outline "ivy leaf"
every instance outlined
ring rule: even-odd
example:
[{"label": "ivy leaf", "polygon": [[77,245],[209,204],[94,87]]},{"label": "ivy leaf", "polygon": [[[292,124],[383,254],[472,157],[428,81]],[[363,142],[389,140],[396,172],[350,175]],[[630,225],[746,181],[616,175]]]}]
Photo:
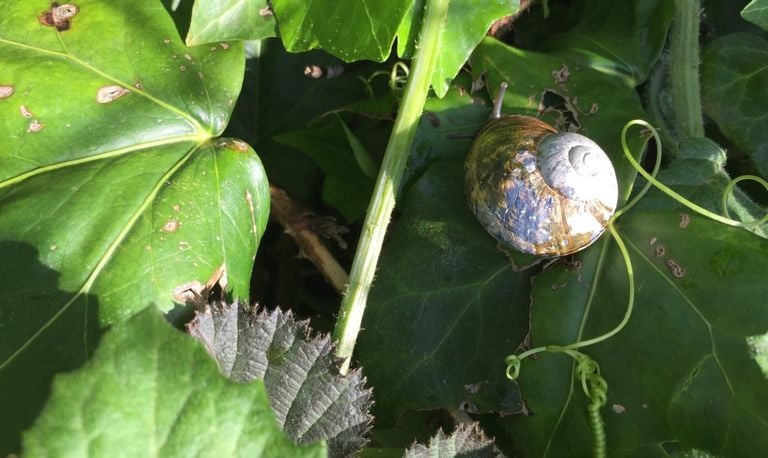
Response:
[{"label": "ivy leaf", "polygon": [[499,458],[505,455],[494,445],[493,440],[487,438],[480,427],[478,423],[461,423],[452,434],[447,435],[441,430],[430,439],[428,447],[417,443],[405,452],[404,458],[450,458],[460,456],[464,456],[476,458]]},{"label": "ivy leaf", "polygon": [[[726,152],[711,140],[703,137],[685,139],[680,143],[678,155],[666,168],[657,174],[658,179],[684,197],[717,214],[722,213],[724,191],[731,179],[726,172]],[[726,200],[731,218],[741,221],[756,221],[765,214],[765,210],[751,200],[749,196],[738,187],[734,187],[732,195]],[[646,196],[636,207],[643,210],[668,210],[671,204],[675,204],[675,209],[688,214],[688,209],[682,205],[671,201],[669,196],[661,193],[654,193]],[[750,227],[749,230],[763,237],[768,236],[768,224],[762,226]]]},{"label": "ivy leaf", "polygon": [[410,1],[406,0],[392,0],[385,2],[374,0],[340,0],[333,2],[307,2],[303,0],[273,0],[272,4],[280,29],[280,35],[287,51],[298,52],[319,48],[347,62],[362,60],[384,61],[389,55],[399,25]]},{"label": "ivy leaf", "polygon": [[127,321],[117,325],[105,335],[92,360],[79,370],[55,377],[51,396],[38,420],[24,435],[24,456],[110,456],[117,452],[123,456],[163,456],[167,457],[206,456],[281,456],[314,457],[325,456],[325,444],[317,443],[300,447],[293,444],[283,435],[271,409],[263,383],[259,380],[248,384],[231,382],[221,375],[214,362],[199,344],[171,327],[154,308],[150,307]]},{"label": "ivy leaf", "polygon": [[246,306],[235,304],[217,304],[199,312],[193,322],[188,325],[189,333],[202,342],[218,363],[221,371],[232,380],[240,382],[263,380],[269,398],[279,423],[290,438],[301,444],[327,440],[330,456],[348,456],[358,451],[365,443],[364,434],[368,431],[372,419],[368,412],[371,405],[371,391],[364,389],[365,380],[360,370],[353,371],[345,377],[339,375],[329,335],[312,337],[307,322],[296,322],[291,313],[278,310],[258,313]]},{"label": "ivy leaf", "polygon": [[249,146],[239,140],[214,138],[225,128],[242,80],[244,54],[240,45],[223,43],[216,46],[185,47],[161,2],[92,2],[83,2],[65,30],[39,23],[38,16],[52,6],[34,2],[11,2],[0,20],[0,85],[9,89],[0,101],[0,222],[4,253],[15,265],[2,264],[0,315],[6,330],[0,333],[0,394],[0,454],[15,451],[20,430],[30,423],[46,397],[52,374],[80,366],[95,347],[100,327],[119,322],[152,303],[166,312],[174,308],[174,294],[194,283],[202,284],[223,266],[229,287],[237,297],[247,297],[254,254],[268,217],[268,189],[261,163]]},{"label": "ivy leaf", "polygon": [[519,413],[523,408],[516,387],[504,377],[503,359],[523,340],[527,323],[527,288],[531,274],[513,271],[507,258],[496,249],[496,245],[475,220],[464,203],[462,161],[450,160],[435,164],[405,193],[399,221],[388,236],[388,243],[379,263],[377,278],[370,296],[356,352],[376,390],[376,417],[380,424],[392,424],[404,410],[463,409],[473,412]]},{"label": "ivy leaf", "polygon": [[[768,290],[761,279],[768,268],[768,241],[741,229],[729,227],[689,213],[684,218],[678,211],[633,211],[619,219],[617,226],[628,247],[633,265],[636,288],[635,307],[629,323],[619,334],[596,345],[582,349],[599,363],[608,385],[607,404],[601,411],[607,434],[609,454],[648,455],[655,450],[671,451],[694,448],[724,456],[741,456],[768,449],[768,417],[758,406],[768,403],[768,383],[752,350],[751,339],[768,329],[768,312],[762,300]],[[600,335],[617,326],[626,310],[627,282],[620,255],[607,236],[595,247],[578,256],[578,263],[563,263],[537,276],[533,286],[531,345],[562,345]],[[543,354],[539,359],[523,361],[519,382],[532,416],[504,420],[522,456],[561,456],[568,453],[588,454],[592,446],[585,397],[573,377],[571,360],[562,355]]]},{"label": "ivy leaf", "polygon": [[[768,267],[765,255],[768,241],[744,230],[723,225],[697,215],[656,190],[651,192],[629,213],[619,219],[616,226],[630,249],[636,288],[635,307],[628,325],[615,337],[583,350],[597,361],[608,384],[608,403],[601,411],[608,437],[609,453],[648,455],[660,449],[670,452],[695,448],[716,455],[737,456],[764,449],[768,444],[747,437],[765,435],[766,416],[752,407],[767,402],[768,384],[761,367],[758,339],[768,328],[768,314],[760,299],[768,290],[759,279]],[[603,334],[618,324],[626,310],[627,282],[623,262],[610,238],[604,238],[596,248],[577,255],[577,262],[563,263],[537,276],[532,286],[531,345],[562,345]],[[584,394],[573,382],[571,361],[563,356],[545,354],[538,359],[524,361],[519,382],[532,417],[505,420],[524,456],[559,456],[567,452],[588,453],[591,447]],[[717,209],[727,177],[722,169],[725,154],[712,141],[700,139],[683,143],[679,157],[658,178],[702,206]],[[749,220],[751,208],[736,200],[733,204]]]},{"label": "ivy leaf", "polygon": [[768,60],[768,41],[756,35],[743,33],[729,35],[715,40],[706,47],[703,57],[702,74],[702,90],[705,113],[715,121],[719,129],[739,148],[749,155],[762,176],[768,176],[768,132],[765,128],[765,107],[768,102],[768,95],[764,89],[768,84],[768,74],[765,70],[765,64]]},{"label": "ivy leaf", "polygon": [[276,24],[267,0],[195,0],[190,24],[186,39],[187,45],[192,46],[208,43],[231,40],[255,40],[268,37],[273,37],[277,35]]},{"label": "ivy leaf", "polygon": [[768,30],[768,1],[764,0],[752,0],[741,12],[741,16],[746,20],[751,22],[765,30]]},{"label": "ivy leaf", "polygon": [[[448,5],[448,13],[446,22],[441,29],[440,43],[431,83],[436,95],[442,98],[447,92],[452,82],[475,48],[483,38],[492,24],[498,19],[517,13],[520,8],[520,0],[496,0],[484,3],[481,9],[474,0],[452,0]],[[398,56],[403,57],[412,57],[420,31],[425,4],[425,0],[413,0],[398,30]]]}]

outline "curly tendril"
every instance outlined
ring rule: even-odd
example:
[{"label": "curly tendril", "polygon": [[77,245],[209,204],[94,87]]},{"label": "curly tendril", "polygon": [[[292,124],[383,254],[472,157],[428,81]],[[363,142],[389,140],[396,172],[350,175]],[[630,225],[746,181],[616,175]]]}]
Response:
[{"label": "curly tendril", "polygon": [[[635,125],[646,127],[652,134],[657,144],[657,163],[660,159],[661,153],[661,142],[657,132],[648,122],[641,120],[632,120],[627,123],[622,130],[621,141],[623,151],[627,159],[636,171],[648,181],[639,195],[640,197],[652,185],[670,197],[698,214],[727,225],[739,227],[752,227],[768,223],[768,213],[758,220],[744,222],[731,219],[727,209],[727,200],[732,196],[735,185],[739,182],[746,180],[753,180],[761,185],[768,192],[768,182],[760,177],[749,175],[740,176],[730,181],[724,191],[722,202],[725,216],[712,212],[690,201],[662,183],[646,171],[642,167],[633,157],[627,145],[626,134],[629,128]],[[639,200],[638,195],[628,205],[614,215],[614,219],[619,214],[625,212]]]},{"label": "curly tendril", "polygon": [[[624,260],[628,279],[628,300],[625,315],[619,324],[609,332],[593,338],[578,341],[565,346],[555,345],[540,346],[520,353],[507,356],[505,360],[507,379],[516,380],[519,376],[523,359],[542,352],[566,353],[576,361],[575,376],[580,382],[583,390],[590,402],[587,409],[593,434],[593,456],[601,457],[606,456],[606,434],[599,410],[607,403],[608,383],[601,375],[599,365],[589,356],[576,350],[603,341],[615,335],[623,329],[629,321],[634,308],[635,289],[633,268],[628,251],[614,224],[615,220],[639,202],[648,190],[653,186],[696,213],[727,225],[748,228],[768,222],[768,214],[758,220],[746,222],[731,219],[727,207],[728,198],[732,197],[735,185],[743,180],[751,180],[761,184],[768,192],[768,180],[752,175],[740,176],[730,181],[724,191],[722,201],[724,217],[712,212],[686,199],[656,179],[657,174],[660,168],[662,147],[658,131],[644,120],[632,120],[625,125],[621,134],[621,143],[624,154],[635,170],[647,180],[642,189],[624,206],[613,214],[607,226]],[[631,153],[627,143],[627,131],[633,126],[642,126],[648,130],[655,142],[657,153],[654,166],[650,173],[643,169]]]}]

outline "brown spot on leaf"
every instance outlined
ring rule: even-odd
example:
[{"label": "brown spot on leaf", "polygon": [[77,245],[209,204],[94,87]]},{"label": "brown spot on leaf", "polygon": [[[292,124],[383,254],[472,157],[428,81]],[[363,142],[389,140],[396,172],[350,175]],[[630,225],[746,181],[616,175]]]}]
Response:
[{"label": "brown spot on leaf", "polygon": [[568,66],[564,63],[561,68],[552,71],[552,76],[556,84],[563,84],[567,82],[570,77],[570,72]]},{"label": "brown spot on leaf", "polygon": [[221,48],[225,50],[228,50],[230,47],[229,43],[221,42],[220,45]]},{"label": "brown spot on leaf", "polygon": [[186,69],[187,68],[183,65],[181,65],[180,67],[179,65],[179,70],[181,71],[185,71]]},{"label": "brown spot on leaf", "polygon": [[176,220],[171,219],[166,222],[163,226],[162,230],[166,232],[174,232],[180,227],[181,223]]},{"label": "brown spot on leaf", "polygon": [[655,256],[658,258],[663,257],[666,253],[666,248],[662,245],[660,244],[656,246],[655,251]]},{"label": "brown spot on leaf", "polygon": [[690,216],[686,213],[682,213],[680,214],[681,220],[679,226],[681,228],[687,228],[691,221],[691,220]]},{"label": "brown spot on leaf", "polygon": [[13,86],[9,85],[0,85],[0,99],[3,99],[9,97],[13,94],[15,90]]},{"label": "brown spot on leaf", "polygon": [[44,128],[45,124],[42,123],[37,120],[33,120],[29,125],[27,131],[27,132],[32,133],[38,132]]},{"label": "brown spot on leaf", "polygon": [[192,56],[190,54],[186,53],[185,52],[184,57],[185,59],[189,61],[193,60],[192,59]]},{"label": "brown spot on leaf", "polygon": [[33,116],[31,112],[25,105],[21,105],[20,108],[20,113],[26,118],[31,119]]},{"label": "brown spot on leaf", "polygon": [[259,15],[262,17],[268,17],[273,15],[274,14],[273,11],[270,6],[268,6],[261,8],[259,11]]},{"label": "brown spot on leaf", "polygon": [[615,413],[620,414],[626,412],[626,407],[620,404],[613,404],[612,407],[612,409]]},{"label": "brown spot on leaf", "polygon": [[682,278],[685,274],[685,269],[675,261],[671,259],[669,259],[666,264],[671,274],[676,278]]},{"label": "brown spot on leaf", "polygon": [[98,103],[103,104],[111,103],[115,100],[128,94],[131,91],[121,86],[113,85],[101,87],[97,92],[96,99]]},{"label": "brown spot on leaf", "polygon": [[39,23],[45,26],[54,27],[59,31],[65,31],[70,29],[71,21],[79,12],[79,8],[74,4],[69,3],[61,4],[53,2],[48,10],[42,11],[38,17]]}]

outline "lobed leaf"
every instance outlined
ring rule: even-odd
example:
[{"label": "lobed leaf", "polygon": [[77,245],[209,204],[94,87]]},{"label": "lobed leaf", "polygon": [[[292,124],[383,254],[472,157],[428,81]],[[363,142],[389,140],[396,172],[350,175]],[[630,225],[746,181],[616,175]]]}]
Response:
[{"label": "lobed leaf", "polygon": [[369,301],[358,342],[357,354],[376,390],[376,417],[380,424],[394,423],[401,412],[410,409],[462,409],[474,412],[518,413],[522,408],[516,387],[504,378],[503,358],[517,347],[524,337],[527,320],[526,316],[528,273],[513,272],[509,262],[474,219],[464,203],[462,163],[456,159],[434,164],[405,194],[400,218],[390,234]]},{"label": "lobed leaf", "polygon": [[[766,293],[766,284],[760,280],[768,265],[765,255],[768,241],[741,229],[728,227],[699,216],[670,210],[634,211],[622,217],[616,224],[631,253],[636,287],[635,308],[628,325],[618,335],[583,350],[597,361],[608,384],[607,406],[600,410],[607,433],[609,454],[623,456],[659,456],[663,453],[694,448],[722,456],[739,456],[766,449],[766,413],[755,407],[767,403],[768,384],[749,346],[749,338],[768,329],[768,313],[761,299]],[[600,335],[616,326],[625,312],[627,292],[626,271],[618,267],[622,262],[612,241],[605,237],[596,248],[578,256],[579,263],[562,264],[537,276],[533,286],[531,345],[561,345]],[[505,423],[522,455],[559,456],[570,453],[587,454],[592,445],[584,395],[573,377],[573,363],[563,355],[543,354],[539,359],[524,361],[519,382],[532,417],[507,419]]]},{"label": "lobed leaf", "polygon": [[[0,102],[0,201],[0,232],[5,256],[14,262],[2,264],[0,316],[7,331],[0,333],[0,409],[6,413],[0,421],[0,454],[15,451],[19,431],[28,425],[44,401],[53,372],[77,368],[94,349],[101,327],[118,322],[151,304],[165,311],[173,310],[176,293],[207,280],[223,266],[230,289],[239,297],[247,297],[254,253],[267,222],[268,188],[261,163],[249,146],[239,140],[214,138],[225,128],[242,80],[243,54],[241,45],[224,43],[193,48],[185,47],[161,2],[111,2],[83,0],[65,30],[40,22],[39,16],[54,7],[47,2],[12,2],[0,18],[0,85],[13,88]],[[184,311],[177,305],[174,316]]]}]

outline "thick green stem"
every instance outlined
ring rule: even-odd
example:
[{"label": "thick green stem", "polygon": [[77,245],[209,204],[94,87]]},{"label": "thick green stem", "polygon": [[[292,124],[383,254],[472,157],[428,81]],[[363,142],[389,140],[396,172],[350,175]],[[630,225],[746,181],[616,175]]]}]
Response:
[{"label": "thick green stem", "polygon": [[449,0],[427,0],[418,48],[404,93],[402,101],[384,157],[366,217],[351,270],[348,288],[342,304],[334,335],[337,346],[337,356],[343,359],[341,373],[347,372],[361,324],[369,292],[391,213],[395,205],[395,196],[400,186],[408,157],[427,95],[437,56],[441,34],[447,15]]},{"label": "thick green stem", "polygon": [[699,137],[704,136],[699,80],[699,30],[700,4],[699,0],[675,0],[676,10],[676,15],[671,32],[671,79],[673,103],[675,112],[675,122],[678,139],[688,137]]}]

